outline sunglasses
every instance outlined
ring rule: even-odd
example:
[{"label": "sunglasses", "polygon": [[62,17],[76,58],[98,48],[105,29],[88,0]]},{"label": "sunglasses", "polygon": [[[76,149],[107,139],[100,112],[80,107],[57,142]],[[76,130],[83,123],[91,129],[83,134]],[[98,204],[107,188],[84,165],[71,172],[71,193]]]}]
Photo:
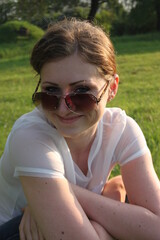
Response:
[{"label": "sunglasses", "polygon": [[36,107],[41,106],[42,106],[43,109],[50,111],[54,111],[58,109],[60,104],[61,99],[64,99],[66,104],[66,105],[70,111],[77,113],[80,113],[89,111],[94,109],[97,104],[101,101],[102,97],[106,91],[109,84],[109,81],[105,84],[101,90],[102,92],[99,98],[98,98],[92,94],[88,93],[80,93],[72,92],[64,96],[62,95],[57,95],[53,93],[45,92],[37,92],[38,89],[41,81],[41,79],[40,79],[36,88],[35,91],[32,96],[32,100],[34,104]]}]

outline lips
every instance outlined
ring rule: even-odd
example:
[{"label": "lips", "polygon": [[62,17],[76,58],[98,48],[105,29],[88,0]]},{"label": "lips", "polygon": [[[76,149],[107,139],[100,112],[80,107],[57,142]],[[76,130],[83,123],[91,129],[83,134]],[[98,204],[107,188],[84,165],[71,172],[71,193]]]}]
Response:
[{"label": "lips", "polygon": [[67,123],[70,124],[75,122],[81,118],[83,116],[81,115],[78,116],[66,117],[57,116],[59,120],[63,123]]}]

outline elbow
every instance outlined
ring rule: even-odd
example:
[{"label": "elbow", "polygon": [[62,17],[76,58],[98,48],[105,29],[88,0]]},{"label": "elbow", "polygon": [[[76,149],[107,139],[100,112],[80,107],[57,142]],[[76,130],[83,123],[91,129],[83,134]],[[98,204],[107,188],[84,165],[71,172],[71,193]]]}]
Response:
[{"label": "elbow", "polygon": [[154,215],[154,221],[151,220],[150,223],[150,230],[151,238],[148,239],[151,239],[156,240],[160,239],[160,215]]}]

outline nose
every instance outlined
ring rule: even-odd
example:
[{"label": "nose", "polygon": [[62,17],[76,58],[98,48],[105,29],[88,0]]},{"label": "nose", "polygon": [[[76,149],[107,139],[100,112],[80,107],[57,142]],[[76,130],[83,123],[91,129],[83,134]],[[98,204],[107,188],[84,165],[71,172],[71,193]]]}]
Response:
[{"label": "nose", "polygon": [[70,111],[69,110],[69,109],[67,105],[65,100],[65,96],[63,97],[61,97],[59,104],[58,111],[62,113]]}]

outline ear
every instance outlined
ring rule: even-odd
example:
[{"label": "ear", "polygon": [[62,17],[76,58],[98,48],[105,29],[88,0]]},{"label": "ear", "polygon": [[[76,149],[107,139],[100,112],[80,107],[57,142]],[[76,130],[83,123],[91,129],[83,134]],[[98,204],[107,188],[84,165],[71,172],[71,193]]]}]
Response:
[{"label": "ear", "polygon": [[110,85],[108,97],[108,101],[106,102],[112,101],[110,100],[114,99],[114,97],[115,97],[118,90],[119,77],[116,73],[114,76],[114,80]]}]

